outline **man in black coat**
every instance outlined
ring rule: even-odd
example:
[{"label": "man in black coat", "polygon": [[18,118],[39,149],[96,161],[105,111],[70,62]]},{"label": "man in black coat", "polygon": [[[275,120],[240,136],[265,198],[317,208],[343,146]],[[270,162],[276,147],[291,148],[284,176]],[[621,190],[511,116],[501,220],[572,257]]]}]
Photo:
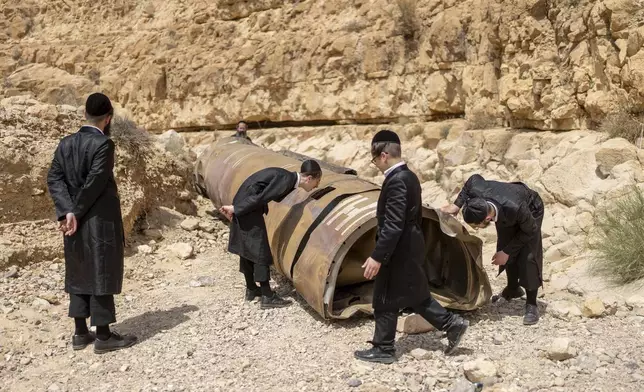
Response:
[{"label": "man in black coat", "polygon": [[454,204],[443,207],[442,211],[455,215],[462,207],[464,221],[474,227],[487,227],[491,221],[495,223],[497,234],[497,251],[492,259],[494,264],[499,266],[499,274],[506,269],[507,285],[500,295],[507,300],[523,297],[524,292],[521,286],[526,289],[526,306],[523,324],[528,325],[536,324],[540,318],[536,301],[538,288],[542,285],[542,261],[543,257],[541,228],[544,212],[544,205],[538,193],[520,182],[505,183],[497,181],[486,180],[480,175],[474,174],[466,182]]},{"label": "man in black coat", "polygon": [[[322,175],[322,171],[318,163],[312,160],[307,160],[302,163],[300,172],[291,172],[281,168],[273,167],[263,169],[253,174],[244,181],[235,196],[232,205],[222,206],[219,211],[232,221],[229,239],[228,251],[240,256],[240,271],[244,274],[247,286],[245,300],[252,301],[256,296],[261,296],[261,309],[289,306],[291,301],[283,299],[271,290],[269,282],[270,278],[270,266],[273,262],[267,231],[263,215],[268,213],[268,203],[272,201],[280,202],[290,193],[299,187],[308,192],[318,187]],[[260,282],[259,288],[255,282]]]},{"label": "man in black coat", "polygon": [[[113,295],[121,293],[123,278],[124,246],[124,236],[118,191],[113,174],[115,144],[108,138],[113,111],[110,100],[104,94],[94,93],[86,100],[86,116],[88,124],[81,127],[79,131],[62,139],[55,151],[47,179],[49,191],[54,203],[60,230],[64,233],[64,248],[66,269],[65,280],[65,290],[70,296],[69,317],[74,318],[76,327],[72,342],[73,348],[78,351],[94,341],[94,353],[103,353],[128,347],[136,343],[136,337],[111,332],[108,325],[116,321]],[[87,317],[91,317],[91,325],[96,326],[96,335],[89,333],[86,322]]]},{"label": "man in black coat", "polygon": [[401,149],[399,137],[392,131],[384,130],[377,133],[372,140],[371,147],[372,162],[385,176],[377,206],[378,229],[375,248],[363,266],[365,279],[375,278],[373,300],[375,323],[375,330],[371,349],[355,352],[355,358],[371,362],[392,363],[396,360],[394,344],[399,310],[405,308],[411,308],[439,330],[447,332],[448,346],[445,352],[449,355],[457,347],[469,324],[467,320],[443,308],[431,295],[429,286],[423,268],[425,249],[424,236],[422,230],[422,212],[421,189],[418,178],[401,159]]}]

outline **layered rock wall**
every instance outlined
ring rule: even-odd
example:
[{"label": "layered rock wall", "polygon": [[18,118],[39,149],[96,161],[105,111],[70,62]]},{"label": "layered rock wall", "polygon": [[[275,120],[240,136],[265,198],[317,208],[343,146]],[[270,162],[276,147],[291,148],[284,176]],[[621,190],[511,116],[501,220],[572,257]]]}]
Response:
[{"label": "layered rock wall", "polygon": [[88,1],[0,0],[0,78],[0,96],[29,93],[48,103],[79,105],[90,91],[102,90],[131,112],[135,121],[152,129],[211,126],[216,128],[240,119],[307,122],[323,120],[375,122],[409,117],[415,121],[465,115],[476,129],[496,125],[552,130],[581,129],[600,121],[608,111],[644,108],[644,7],[641,0],[462,0],[385,1],[381,0],[276,1],[272,0],[239,1],[235,0],[201,1],[121,0],[105,3]]}]

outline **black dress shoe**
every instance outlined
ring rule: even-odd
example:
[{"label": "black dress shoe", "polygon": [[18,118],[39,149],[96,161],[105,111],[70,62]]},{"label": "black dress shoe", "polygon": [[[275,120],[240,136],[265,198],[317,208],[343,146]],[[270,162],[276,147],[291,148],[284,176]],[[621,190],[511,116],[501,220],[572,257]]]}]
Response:
[{"label": "black dress shoe", "polygon": [[87,346],[95,341],[95,337],[94,333],[90,332],[88,332],[88,333],[80,335],[73,335],[72,340],[72,346],[74,350],[81,350],[87,347]]},{"label": "black dress shoe", "polygon": [[535,305],[528,304],[527,303],[524,317],[523,322],[524,325],[532,325],[536,324],[539,320],[540,316],[539,315],[538,307]]},{"label": "black dress shoe", "polygon": [[292,301],[284,299],[280,297],[275,293],[270,297],[266,296],[262,296],[260,308],[263,309],[276,308],[280,308],[288,306],[292,303]]},{"label": "black dress shoe", "polygon": [[459,316],[454,316],[457,318],[450,325],[447,329],[448,346],[445,351],[445,354],[449,355],[449,354],[453,353],[460,343],[461,340],[469,325],[469,321]]},{"label": "black dress shoe", "polygon": [[506,286],[501,293],[493,296],[492,298],[492,302],[497,302],[500,298],[504,298],[507,302],[513,299],[520,298],[526,294],[523,288],[519,286],[513,287]]},{"label": "black dress shoe", "polygon": [[101,354],[122,349],[130,347],[136,343],[138,337],[131,335],[121,335],[115,332],[112,332],[110,338],[106,340],[96,339],[94,346],[94,353]]},{"label": "black dress shoe", "polygon": [[370,349],[366,350],[355,351],[354,356],[355,358],[363,361],[381,363],[386,364],[390,364],[396,361],[395,354],[395,350],[385,350],[377,346],[375,346]]},{"label": "black dress shoe", "polygon": [[261,291],[259,287],[255,289],[248,289],[247,287],[245,294],[245,299],[246,301],[250,301],[254,300],[255,297],[260,297],[261,295]]}]

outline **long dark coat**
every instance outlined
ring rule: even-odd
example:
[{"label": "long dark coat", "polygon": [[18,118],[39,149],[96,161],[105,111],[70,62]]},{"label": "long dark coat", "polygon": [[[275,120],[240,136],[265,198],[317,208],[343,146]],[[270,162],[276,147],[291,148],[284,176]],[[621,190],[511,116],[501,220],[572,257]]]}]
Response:
[{"label": "long dark coat", "polygon": [[230,231],[228,251],[256,263],[266,265],[272,264],[273,260],[268,239],[267,231],[263,215],[268,213],[268,202],[273,201],[280,201],[295,189],[298,176],[296,172],[291,172],[281,168],[265,168],[251,175],[241,185],[233,200],[234,213]]},{"label": "long dark coat", "polygon": [[543,253],[541,228],[544,212],[544,205],[538,193],[520,182],[514,182],[508,183],[489,180],[485,180],[482,176],[476,174],[469,177],[454,203],[460,208],[470,198],[483,198],[497,207],[498,214],[496,223],[497,239],[497,252],[502,250],[510,256],[506,265],[499,268],[499,274],[507,267],[517,267],[519,276],[519,284],[529,290],[535,290],[542,285],[542,275]]},{"label": "long dark coat", "polygon": [[66,267],[65,291],[72,294],[111,295],[120,293],[122,288],[124,255],[124,235],[118,190],[113,174],[115,144],[95,127],[82,127],[78,132],[62,139],[55,152],[47,180],[50,194],[54,202],[58,221],[64,220],[67,213],[73,212],[78,222],[77,232],[73,235],[64,237],[64,247]]},{"label": "long dark coat", "polygon": [[425,250],[424,238],[422,230],[422,212],[421,187],[418,178],[405,164],[391,171],[384,181],[377,205],[377,213],[378,227],[376,245],[371,257],[381,263],[381,267],[375,279],[373,297],[373,305],[374,309],[385,311],[396,311],[401,308],[412,307],[427,299],[431,294],[423,267]]}]

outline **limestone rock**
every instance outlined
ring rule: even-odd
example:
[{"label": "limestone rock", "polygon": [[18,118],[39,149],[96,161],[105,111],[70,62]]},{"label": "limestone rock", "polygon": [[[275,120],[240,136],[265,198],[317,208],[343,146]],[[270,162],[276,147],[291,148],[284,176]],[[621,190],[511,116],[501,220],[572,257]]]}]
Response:
[{"label": "limestone rock", "polygon": [[615,138],[602,143],[595,155],[599,170],[607,177],[615,166],[630,160],[637,160],[637,150],[635,146],[626,140],[621,138]]},{"label": "limestone rock", "polygon": [[199,227],[200,223],[199,219],[193,218],[188,218],[183,221],[182,221],[180,225],[184,230],[191,231],[195,230]]},{"label": "limestone rock", "polygon": [[553,316],[562,319],[567,319],[570,317],[578,317],[582,315],[580,309],[574,304],[567,301],[556,301],[549,304],[547,308],[547,312]]},{"label": "limestone rock", "polygon": [[595,297],[591,298],[585,299],[582,310],[583,317],[600,317],[604,315],[605,311],[605,307],[603,302],[600,298]]},{"label": "limestone rock", "polygon": [[151,247],[148,245],[138,245],[137,248],[138,253],[145,254],[143,255],[148,255],[152,253],[153,251],[152,247]]},{"label": "limestone rock", "polygon": [[563,361],[572,358],[574,358],[577,354],[576,350],[571,346],[571,342],[569,338],[555,338],[548,350],[547,355],[551,360],[558,361]]},{"label": "limestone rock", "polygon": [[432,358],[431,357],[431,353],[428,351],[424,349],[420,348],[416,348],[410,351],[411,356],[418,360],[423,360]]},{"label": "limestone rock", "polygon": [[171,253],[175,256],[181,259],[186,259],[190,258],[193,254],[193,248],[190,244],[184,243],[176,243],[174,244],[173,244],[168,247],[170,252]]},{"label": "limestone rock", "polygon": [[403,317],[399,317],[397,323],[397,331],[401,333],[412,334],[426,333],[435,329],[434,327],[421,316],[417,314],[412,314]]},{"label": "limestone rock", "polygon": [[495,364],[492,362],[483,358],[478,358],[475,360],[464,363],[463,367],[465,376],[469,381],[474,382],[485,382],[498,376],[498,370]]}]

